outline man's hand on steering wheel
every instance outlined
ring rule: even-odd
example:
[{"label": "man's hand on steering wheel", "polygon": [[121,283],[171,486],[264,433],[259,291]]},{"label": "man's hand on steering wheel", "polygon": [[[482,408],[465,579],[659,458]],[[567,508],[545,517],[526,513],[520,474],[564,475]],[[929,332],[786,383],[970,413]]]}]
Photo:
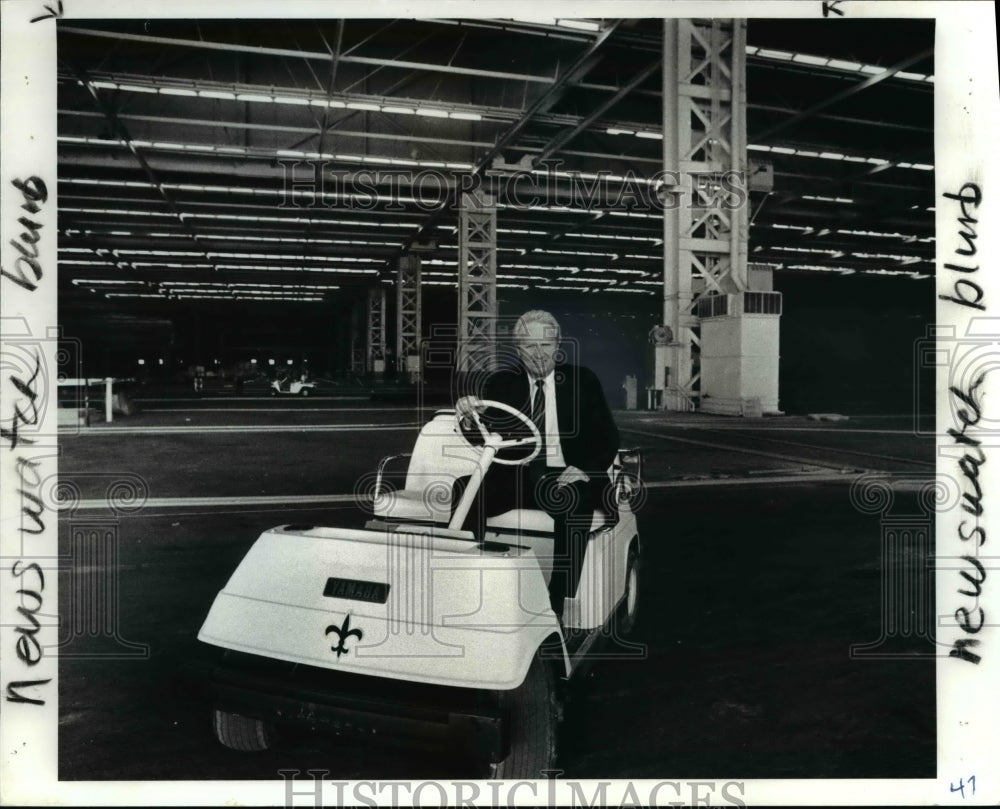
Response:
[{"label": "man's hand on steering wheel", "polygon": [[[524,456],[514,459],[494,457],[496,463],[514,465],[528,463],[538,455],[541,445],[541,437],[537,427],[530,418],[519,410],[503,402],[482,399],[472,395],[461,397],[456,403],[456,416],[460,432],[466,440],[475,445],[481,440],[482,444],[491,446],[497,451],[523,447],[529,451]],[[499,419],[491,418],[485,419],[484,414],[491,410],[501,411],[503,417]],[[498,432],[492,428],[498,425],[502,429]]]}]

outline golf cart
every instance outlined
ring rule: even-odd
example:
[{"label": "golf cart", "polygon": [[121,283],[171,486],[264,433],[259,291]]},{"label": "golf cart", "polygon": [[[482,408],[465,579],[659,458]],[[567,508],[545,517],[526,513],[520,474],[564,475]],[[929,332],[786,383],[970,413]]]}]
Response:
[{"label": "golf cart", "polygon": [[[639,576],[639,539],[631,502],[640,486],[641,452],[622,450],[610,471],[618,506],[616,517],[595,511],[577,594],[566,599],[562,623],[551,610],[547,587],[552,565],[552,519],[542,510],[514,509],[489,519],[482,541],[462,527],[484,475],[492,463],[525,464],[539,454],[540,434],[531,419],[504,403],[483,400],[470,418],[459,418],[454,410],[440,410],[421,430],[412,453],[383,459],[372,479],[372,518],[360,529],[287,524],[265,531],[255,542],[213,603],[197,638],[217,649],[209,681],[215,735],[223,745],[246,752],[270,747],[275,726],[294,725],[387,742],[434,744],[473,760],[489,777],[536,778],[555,763],[557,725],[565,686],[587,657],[609,644],[633,653],[640,648],[623,640],[636,623]],[[408,458],[404,487],[395,490],[388,482],[388,464]],[[469,477],[458,503],[453,503],[454,481]],[[518,427],[495,431],[500,420]]]},{"label": "golf cart", "polygon": [[311,395],[315,392],[316,385],[303,374],[299,379],[291,379],[285,376],[280,376],[271,382],[270,393],[273,397],[280,394],[303,396],[303,397]]}]

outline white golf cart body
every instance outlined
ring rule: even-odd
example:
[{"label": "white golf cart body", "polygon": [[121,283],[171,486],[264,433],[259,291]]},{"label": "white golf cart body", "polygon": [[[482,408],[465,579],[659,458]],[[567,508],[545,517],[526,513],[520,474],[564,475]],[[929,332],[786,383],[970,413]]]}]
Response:
[{"label": "white golf cart body", "polygon": [[272,390],[277,393],[292,395],[309,395],[314,391],[316,386],[314,382],[298,379],[289,381],[287,380],[277,379],[272,381],[271,386]]},{"label": "white golf cart body", "polygon": [[[216,598],[198,636],[201,641],[236,653],[367,678],[381,678],[388,686],[417,683],[463,689],[507,691],[520,687],[543,646],[553,673],[567,678],[608,624],[626,595],[630,549],[637,564],[638,535],[623,476],[618,476],[619,510],[617,517],[596,511],[576,597],[565,600],[563,627],[550,608],[547,584],[552,568],[552,519],[542,511],[516,509],[489,519],[484,543],[454,526],[452,495],[454,481],[483,472],[483,447],[473,447],[461,436],[454,411],[441,411],[421,430],[408,465],[404,488],[392,491],[382,476],[389,458],[380,465],[373,492],[373,519],[362,529],[284,525],[262,533]],[[577,629],[575,641],[568,649],[563,635]],[[228,710],[246,713],[246,701]]]}]

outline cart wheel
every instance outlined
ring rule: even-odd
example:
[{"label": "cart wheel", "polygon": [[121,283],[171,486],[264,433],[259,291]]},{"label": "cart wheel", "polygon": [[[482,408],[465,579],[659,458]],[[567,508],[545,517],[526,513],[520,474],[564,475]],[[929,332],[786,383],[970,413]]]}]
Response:
[{"label": "cart wheel", "polygon": [[621,636],[626,636],[632,633],[638,617],[639,595],[639,577],[640,569],[639,554],[634,544],[629,550],[627,560],[625,587],[625,593],[624,598],[618,609],[616,617],[616,625],[617,633]]},{"label": "cart wheel", "polygon": [[270,725],[260,720],[251,718],[213,708],[213,727],[216,737],[221,744],[232,749],[247,752],[253,752],[267,750],[272,746],[273,738],[273,733]]},{"label": "cart wheel", "polygon": [[306,397],[310,395],[310,389],[308,388],[302,388],[300,392],[300,396]]},{"label": "cart wheel", "polygon": [[524,681],[518,688],[508,692],[501,692],[501,702],[509,728],[510,747],[507,758],[500,762],[490,765],[490,777],[502,779],[537,779],[546,777],[543,771],[554,767],[556,753],[557,703],[554,678],[551,668],[536,655]]},{"label": "cart wheel", "polygon": [[270,389],[270,394],[271,396],[275,396],[277,395],[277,391],[273,388]]}]

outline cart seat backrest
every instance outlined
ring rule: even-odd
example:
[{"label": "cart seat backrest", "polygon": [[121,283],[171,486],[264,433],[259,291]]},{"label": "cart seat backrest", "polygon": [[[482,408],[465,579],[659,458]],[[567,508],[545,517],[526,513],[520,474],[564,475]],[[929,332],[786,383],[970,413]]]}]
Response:
[{"label": "cart seat backrest", "polygon": [[476,465],[477,452],[463,439],[458,430],[454,411],[439,411],[421,430],[414,447],[406,475],[405,489],[409,491],[423,491],[432,485],[444,483],[450,485],[458,478],[471,475]]}]

